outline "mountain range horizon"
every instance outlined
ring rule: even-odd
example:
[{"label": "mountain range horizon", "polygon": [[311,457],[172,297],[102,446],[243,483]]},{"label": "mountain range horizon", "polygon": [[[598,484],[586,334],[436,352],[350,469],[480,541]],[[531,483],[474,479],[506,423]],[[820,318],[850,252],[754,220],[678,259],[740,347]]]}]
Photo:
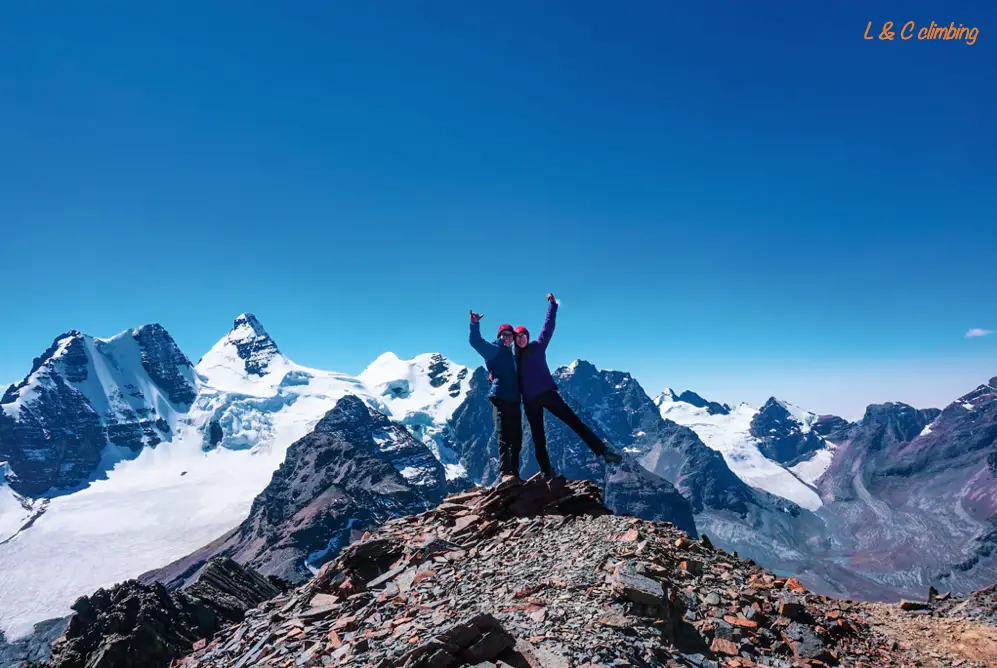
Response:
[{"label": "mountain range horizon", "polygon": [[[144,325],[107,338],[92,338],[74,329],[57,337],[22,380],[6,388],[0,401],[0,454],[6,481],[0,481],[0,568],[12,573],[14,593],[0,608],[0,628],[15,636],[64,609],[68,597],[177,561],[188,566],[162,572],[169,579],[216,555],[248,560],[265,574],[293,580],[305,577],[357,536],[360,526],[374,526],[400,510],[431,507],[445,493],[496,479],[495,448],[484,369],[462,366],[435,352],[405,360],[384,352],[356,376],[301,366],[288,358],[257,317],[247,311],[236,318],[230,331],[193,364],[160,323]],[[997,498],[988,465],[997,471],[997,453],[991,454],[990,431],[997,433],[997,377],[940,408],[918,409],[898,402],[870,405],[860,421],[814,413],[774,396],[759,406],[719,403],[690,390],[647,393],[633,375],[578,360],[558,368],[554,377],[567,400],[626,461],[612,471],[595,460],[559,422],[548,425],[548,440],[554,469],[570,478],[600,481],[610,509],[651,519],[666,519],[773,568],[784,570],[827,592],[889,599],[932,583],[968,587],[989,583],[994,535],[988,534],[988,509]],[[347,507],[314,506],[323,523],[306,533],[273,523],[273,510],[258,516],[260,504],[296,509],[299,493],[320,494],[313,479],[330,475],[311,463],[271,493],[278,471],[309,452],[305,445],[325,423],[339,432],[347,451],[385,478],[378,495],[356,506],[370,491],[340,489]],[[43,594],[28,564],[57,564],[59,552],[72,545],[96,568]],[[274,555],[257,541],[263,525],[270,536],[301,535]],[[898,477],[934,490],[931,502],[889,482]],[[933,536],[959,534],[959,552],[931,549]],[[904,561],[896,547],[912,541],[919,545],[915,562]],[[521,475],[536,472],[527,438]],[[893,536],[875,532],[861,532],[884,521]],[[841,569],[842,558],[856,565]]]},{"label": "mountain range horizon", "polygon": [[[498,480],[497,451],[485,368],[459,365],[440,353],[423,353],[408,360],[384,351],[356,376],[294,363],[253,313],[237,315],[230,330],[194,363],[159,322],[99,339],[73,329],[60,335],[32,363],[28,375],[2,390],[0,418],[0,634],[13,643],[47,644],[77,597],[134,577],[174,589],[217,558],[233,560],[279,582],[305,583],[346,547],[391,519],[433,509],[445,496]],[[920,595],[930,586],[965,594],[997,582],[997,376],[935,409],[895,402],[869,405],[860,420],[815,413],[774,395],[760,405],[719,402],[694,390],[647,392],[634,375],[577,359],[553,372],[560,394],[603,440],[624,457],[618,466],[598,460],[561,421],[546,419],[547,445],[553,467],[564,479],[595,482],[611,512],[670,524],[777,572],[791,574],[807,587],[824,595],[873,601]],[[525,433],[520,473],[524,480],[537,472],[531,435]],[[74,554],[75,568],[62,569],[66,553]]]},{"label": "mountain range horizon", "polygon": [[[860,420],[866,406],[882,403],[890,403],[898,400],[890,396],[883,401],[870,401],[861,410],[851,411],[841,411],[825,410],[816,406],[814,412],[820,415],[836,415],[854,421]],[[689,391],[695,394],[701,392],[714,400],[718,397],[694,384],[680,387],[671,385],[666,382],[660,385],[663,391]],[[723,397],[724,402],[736,405],[744,403],[755,406],[764,404],[767,399],[778,396],[786,396],[781,394],[767,394],[766,399],[752,401],[738,397]],[[445,354],[448,359],[455,360],[465,359],[470,361],[472,366],[475,362],[475,355],[466,351],[453,351],[449,354]],[[385,355],[391,355],[400,360],[405,360],[404,356],[398,355],[392,351],[385,351],[364,368],[368,368],[377,362],[379,358]],[[929,404],[917,404],[904,401],[899,401],[917,408],[930,408],[940,406],[944,401]],[[125,328],[108,338],[93,337],[97,340],[106,341],[137,328]],[[259,324],[259,319],[250,311],[245,311],[235,319],[249,317]],[[977,381],[988,378],[997,370],[997,364],[995,362],[993,371],[989,374],[983,370],[978,376]],[[427,352],[417,353],[411,357],[428,354],[444,354],[441,349]],[[20,381],[11,381],[4,383],[0,383],[0,389],[4,389]],[[155,326],[164,327],[157,320],[138,327]],[[576,357],[573,361],[581,360],[590,357],[596,360],[596,356]],[[63,334],[80,331],[75,329]],[[572,362],[568,363],[556,366],[566,366]],[[799,405],[807,403],[800,400]],[[361,375],[363,370],[354,375]]]}]

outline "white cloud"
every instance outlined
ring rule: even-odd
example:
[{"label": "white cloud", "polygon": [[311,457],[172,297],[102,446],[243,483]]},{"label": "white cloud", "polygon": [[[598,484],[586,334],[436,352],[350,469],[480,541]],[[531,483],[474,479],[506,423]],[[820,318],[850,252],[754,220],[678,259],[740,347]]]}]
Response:
[{"label": "white cloud", "polygon": [[965,338],[970,338],[981,337],[989,335],[994,334],[994,330],[991,330],[979,328],[972,328],[965,333]]}]

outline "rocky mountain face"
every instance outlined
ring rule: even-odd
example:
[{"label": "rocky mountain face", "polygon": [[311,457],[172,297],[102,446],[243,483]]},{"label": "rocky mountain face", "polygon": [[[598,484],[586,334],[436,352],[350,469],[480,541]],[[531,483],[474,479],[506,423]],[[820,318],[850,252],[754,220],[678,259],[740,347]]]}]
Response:
[{"label": "rocky mountain face", "polygon": [[224,627],[242,621],[247,610],[280,594],[282,590],[254,571],[242,567],[230,559],[213,559],[200,570],[186,589],[170,593],[160,584],[145,585],[133,580],[79,599],[73,606],[74,613],[63,636],[55,642],[48,662],[29,664],[35,668],[164,668],[174,659],[191,651],[198,640],[209,636]]},{"label": "rocky mountain face", "polygon": [[469,478],[474,481],[495,480],[497,469],[491,459],[497,456],[497,441],[494,436],[494,429],[490,403],[487,397],[489,389],[488,373],[482,366],[473,371],[469,380],[469,389],[463,401],[450,418],[447,431],[452,450],[456,453]]},{"label": "rocky mountain face", "polygon": [[847,438],[848,432],[854,425],[841,417],[830,415],[820,415],[812,426],[812,431],[827,441],[834,442]]},{"label": "rocky mountain face", "polygon": [[258,376],[263,376],[268,368],[272,359],[280,353],[275,342],[252,313],[244,313],[237,318],[229,335],[229,340],[235,345],[239,358],[243,360],[246,372]]},{"label": "rocky mountain face", "polygon": [[[194,369],[159,325],[144,326],[104,340],[74,332],[61,337],[36,361],[29,375],[6,391],[0,415],[0,571],[4,572],[6,596],[0,596],[0,630],[18,639],[40,621],[65,615],[76,597],[179,558],[215,539],[215,548],[232,536],[219,537],[246,519],[254,498],[265,488],[292,443],[308,435],[343,396],[352,395],[390,419],[371,435],[380,455],[415,494],[429,503],[470,484],[455,455],[448,450],[447,421],[468,389],[470,370],[433,353],[403,361],[387,352],[359,377],[304,367],[286,358],[256,317],[241,314]],[[52,530],[55,525],[72,527],[81,557],[74,576],[62,582],[36,578],[37,569],[55,568],[66,533]],[[102,514],[99,508],[117,506],[124,512]],[[332,534],[313,550],[320,553],[332,538]],[[334,527],[345,542],[350,533]]]},{"label": "rocky mountain face", "polygon": [[300,583],[347,544],[391,517],[420,511],[439,503],[447,488],[442,466],[423,443],[354,396],[347,395],[317,424],[313,432],[291,445],[283,462],[268,485],[254,501],[248,517],[238,528],[188,557],[161,570],[144,576],[144,580],[161,580],[173,587],[183,582],[189,572],[214,555],[228,556],[265,574]]},{"label": "rocky mountain face", "polygon": [[[825,440],[811,429],[813,423],[808,420],[802,423],[794,419],[792,414],[783,403],[772,397],[766,403],[752,419],[750,430],[751,435],[758,439],[762,453],[771,460],[790,466],[810,457],[813,453],[825,447]],[[811,416],[815,421],[817,416]]]},{"label": "rocky mountain face", "polygon": [[[557,370],[554,377],[564,397],[612,447],[626,454],[633,464],[614,470],[604,486],[605,498],[614,512],[631,514],[644,519],[669,519],[689,531],[680,518],[684,517],[685,505],[667,494],[662,485],[655,487],[645,481],[658,478],[673,487],[690,506],[697,529],[706,533],[726,549],[735,550],[777,568],[792,568],[808,561],[823,542],[820,519],[792,503],[748,486],[731,471],[720,453],[706,446],[693,430],[662,418],[658,407],[629,373],[599,370],[590,363],[580,361]],[[547,416],[548,446],[556,469],[560,463],[566,476],[599,480],[598,471],[601,466],[576,435],[555,417]],[[618,478],[629,480],[628,489],[656,491],[623,496],[611,488]],[[523,465],[527,473],[536,470],[532,460]]]},{"label": "rocky mountain face", "polygon": [[[209,668],[347,665],[354,667],[462,668],[561,668],[597,666],[699,666],[880,666],[983,666],[983,655],[970,645],[913,644],[897,640],[920,618],[899,618],[884,633],[881,610],[814,594],[793,579],[781,577],[714,547],[707,537],[697,542],[670,524],[611,515],[597,503],[598,488],[560,483],[561,505],[547,505],[551,489],[538,481],[498,490],[479,490],[446,499],[438,508],[417,516],[394,519],[346,549],[306,585],[266,602],[177,663],[178,668]],[[980,624],[966,623],[965,636],[992,637]],[[543,505],[552,510],[535,515]]]},{"label": "rocky mountain face", "polygon": [[846,573],[864,578],[891,592],[921,592],[930,585],[967,592],[997,581],[997,478],[986,462],[997,446],[997,383],[990,381],[941,410],[917,410],[901,403],[870,406],[840,445],[826,474],[817,482],[827,503],[820,513],[836,543],[839,562]]},{"label": "rocky mountain face", "polygon": [[74,330],[56,338],[47,351],[34,360],[29,376],[8,388],[0,401],[0,461],[8,462],[7,482],[15,492],[27,496],[51,495],[70,491],[84,485],[112,462],[134,455],[146,446],[154,446],[171,437],[178,414],[185,412],[194,398],[196,387],[192,365],[163,327],[155,323],[128,331],[110,339],[95,339]]},{"label": "rocky mountain face", "polygon": [[732,411],[729,405],[707,400],[695,392],[687,389],[680,394],[676,394],[672,389],[666,389],[663,395],[672,401],[685,403],[695,407],[705,409],[708,414],[713,415],[727,415]]}]

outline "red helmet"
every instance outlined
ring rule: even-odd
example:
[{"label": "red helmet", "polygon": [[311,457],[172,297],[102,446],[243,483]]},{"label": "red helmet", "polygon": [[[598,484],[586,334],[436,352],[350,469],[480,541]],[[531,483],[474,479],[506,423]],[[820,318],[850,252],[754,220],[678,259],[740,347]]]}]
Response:
[{"label": "red helmet", "polygon": [[529,332],[525,326],[518,326],[520,327],[516,327],[514,331],[517,336],[520,334],[525,334],[529,339]]},{"label": "red helmet", "polygon": [[515,333],[511,324],[502,324],[498,329],[497,338],[501,338],[504,331],[507,331]]}]

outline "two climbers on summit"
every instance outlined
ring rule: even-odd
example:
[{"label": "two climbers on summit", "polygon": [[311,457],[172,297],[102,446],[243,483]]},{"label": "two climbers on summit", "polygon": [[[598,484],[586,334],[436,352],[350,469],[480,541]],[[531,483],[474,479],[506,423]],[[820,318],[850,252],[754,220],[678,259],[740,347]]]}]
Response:
[{"label": "two climbers on summit", "polygon": [[577,415],[559,394],[546,359],[546,349],[554,332],[558,305],[552,294],[547,293],[548,309],[540,334],[536,340],[531,341],[527,328],[503,324],[499,327],[496,341],[486,342],[480,332],[481,314],[470,311],[470,344],[484,358],[491,382],[489,394],[498,443],[502,483],[518,479],[520,454],[523,440],[522,413],[524,408],[532,436],[538,465],[544,478],[549,481],[555,474],[547,453],[543,411],[548,411],[574,430],[592,451],[609,463],[620,463],[621,457],[606,446],[602,441]]}]

